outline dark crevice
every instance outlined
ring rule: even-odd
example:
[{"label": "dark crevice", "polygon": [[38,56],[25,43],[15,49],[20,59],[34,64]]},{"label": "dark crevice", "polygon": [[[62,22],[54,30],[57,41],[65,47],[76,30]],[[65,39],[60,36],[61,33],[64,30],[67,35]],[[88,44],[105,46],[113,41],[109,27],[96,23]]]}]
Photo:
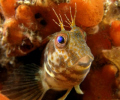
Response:
[{"label": "dark crevice", "polygon": [[39,13],[36,13],[35,16],[36,19],[41,18],[43,16]]},{"label": "dark crevice", "polygon": [[47,23],[44,19],[40,21],[40,25],[41,24],[44,26],[48,25],[47,24]]}]

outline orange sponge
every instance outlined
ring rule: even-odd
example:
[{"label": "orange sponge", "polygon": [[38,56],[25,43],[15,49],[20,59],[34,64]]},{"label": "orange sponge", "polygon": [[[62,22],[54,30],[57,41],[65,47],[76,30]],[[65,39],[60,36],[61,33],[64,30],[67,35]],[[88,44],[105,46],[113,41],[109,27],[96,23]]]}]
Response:
[{"label": "orange sponge", "polygon": [[[4,23],[4,30],[3,30],[3,35],[6,38],[6,41],[5,42],[7,42],[12,44],[20,44],[23,38],[23,34],[21,32],[20,28],[18,26],[20,25],[18,25],[19,24],[18,21],[15,19],[14,18],[8,19],[5,21],[5,23]],[[3,41],[4,41],[4,40]]]},{"label": "orange sponge", "polygon": [[84,87],[84,93],[85,93],[83,97],[83,100],[111,100],[115,99],[114,95],[113,94],[113,85],[116,83],[114,83],[116,78],[116,74],[118,70],[117,70],[116,66],[109,64],[104,66],[102,66],[104,67],[98,70],[91,70],[84,82],[83,81]]},{"label": "orange sponge", "polygon": [[103,0],[71,0],[70,5],[73,6],[74,6],[76,2],[77,6],[77,11],[76,20],[77,24],[80,23],[82,25],[87,27],[94,26],[101,22],[103,15],[104,11],[103,4]]},{"label": "orange sponge", "polygon": [[113,43],[113,45],[118,46],[120,46],[120,21],[116,20],[117,21],[113,21],[110,29],[110,36]]},{"label": "orange sponge", "polygon": [[13,17],[15,13],[16,4],[15,6],[16,2],[16,0],[0,0],[0,3],[2,10],[3,13],[5,18]]},{"label": "orange sponge", "polygon": [[2,94],[0,92],[0,100],[10,100]]}]

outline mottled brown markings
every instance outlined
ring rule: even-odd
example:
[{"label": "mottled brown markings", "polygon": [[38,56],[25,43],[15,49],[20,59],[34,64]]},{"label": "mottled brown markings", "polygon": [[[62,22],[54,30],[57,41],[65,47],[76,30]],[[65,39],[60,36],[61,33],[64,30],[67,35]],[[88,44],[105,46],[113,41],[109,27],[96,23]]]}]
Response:
[{"label": "mottled brown markings", "polygon": [[64,50],[61,50],[62,54],[64,54]]},{"label": "mottled brown markings", "polygon": [[77,48],[73,48],[74,51],[77,51]]},{"label": "mottled brown markings", "polygon": [[49,62],[51,66],[51,67],[47,64],[49,68],[50,71],[51,69],[51,72],[58,73],[60,72],[60,68],[61,66],[56,65],[52,62],[49,60]]},{"label": "mottled brown markings", "polygon": [[[82,78],[83,80],[83,78],[89,70],[90,68],[87,69],[83,71],[78,71],[71,68],[71,70],[66,69],[66,71],[63,71],[63,72],[58,75],[60,75],[66,78],[67,80],[66,81],[74,82],[75,81],[80,81]],[[72,77],[72,75],[76,75],[76,77]],[[61,79],[57,78],[59,79],[57,80],[63,80]],[[67,72],[68,70],[69,72],[70,73]],[[81,75],[82,75],[82,76],[81,77]],[[78,76],[78,77],[77,78],[77,76]]]},{"label": "mottled brown markings", "polygon": [[51,54],[53,54],[55,51],[55,49],[53,41],[50,41],[49,45],[48,43],[48,55]]},{"label": "mottled brown markings", "polygon": [[[90,68],[89,66],[89,68],[84,70],[85,71],[81,70],[81,71],[74,68],[70,69],[69,68],[70,73],[78,75],[81,75],[87,72]],[[75,66],[74,65],[74,67],[75,67]],[[80,67],[80,66],[79,65],[79,67]]]},{"label": "mottled brown markings", "polygon": [[[79,81],[82,80],[84,76],[86,75],[87,72],[89,71],[90,68],[86,69],[84,71],[78,71],[74,69],[71,69],[71,70],[65,69],[70,72],[68,73],[66,71],[64,71],[62,73],[59,73],[60,76],[64,77],[65,79],[60,79],[59,77],[58,78],[56,73],[56,78],[57,80],[64,80],[67,79],[66,81],[70,81],[70,82],[76,82],[76,81]],[[72,77],[72,75],[76,75],[76,77]],[[77,76],[79,76],[77,77]],[[81,76],[82,75],[82,76]],[[81,77],[80,76],[81,76]]]},{"label": "mottled brown markings", "polygon": [[62,71],[60,70],[64,68],[64,67],[57,65],[55,65],[54,68],[53,72],[54,71],[56,73],[60,73]]},{"label": "mottled brown markings", "polygon": [[67,81],[68,81],[67,77],[62,73],[63,74],[57,74],[55,78],[60,81],[64,81],[62,80]]},{"label": "mottled brown markings", "polygon": [[60,60],[57,58],[56,61],[58,64]]},{"label": "mottled brown markings", "polygon": [[55,59],[53,58],[55,57],[51,56],[51,60]]},{"label": "mottled brown markings", "polygon": [[[81,52],[80,56],[81,55],[84,53],[82,52],[87,50],[83,48],[85,43],[85,40],[81,37],[83,36],[78,35],[81,33],[76,33],[73,35],[70,36],[75,38],[77,39],[71,40],[71,44],[72,44],[76,46],[72,48],[73,51],[75,48],[75,51],[78,47],[78,55],[80,50]],[[74,43],[75,43],[76,44],[74,44]],[[85,44],[85,46],[86,46],[86,45]],[[71,47],[70,46],[70,48],[71,48]]]},{"label": "mottled brown markings", "polygon": [[55,64],[54,63],[53,61],[52,63],[50,59],[49,62],[52,68],[53,67],[54,67]]},{"label": "mottled brown markings", "polygon": [[81,80],[82,79],[84,78],[82,77],[83,78],[77,77],[75,78],[71,77],[72,73],[70,75],[65,73],[66,72],[59,74],[63,76],[67,79],[66,81],[72,82],[76,82]]},{"label": "mottled brown markings", "polygon": [[68,57],[67,53],[65,56],[64,54],[64,59],[67,59]]},{"label": "mottled brown markings", "polygon": [[47,69],[50,73],[53,72],[49,65],[47,64],[49,63],[46,63],[46,67]]},{"label": "mottled brown markings", "polygon": [[56,71],[54,72],[59,73],[60,72],[58,67],[55,66],[55,69],[52,71]]},{"label": "mottled brown markings", "polygon": [[73,63],[73,64],[77,62],[79,60],[79,56],[72,50],[68,50],[67,53],[68,51],[68,55]]},{"label": "mottled brown markings", "polygon": [[60,75],[56,75],[56,80],[61,81],[67,81],[67,80],[64,76],[59,74]]},{"label": "mottled brown markings", "polygon": [[53,67],[51,67],[52,72],[55,68]]},{"label": "mottled brown markings", "polygon": [[[73,82],[79,79],[75,79],[69,76],[71,76],[65,73],[65,71],[62,72],[61,74],[60,73],[58,75],[60,75],[66,78],[64,80],[67,79],[66,81],[70,81]],[[57,79],[57,80],[62,80],[63,79],[57,78],[57,73],[54,72],[55,71],[50,68],[50,66],[48,64],[46,64],[46,67],[47,67],[48,71],[51,73],[52,72],[55,75],[55,79]],[[59,66],[57,66],[58,67],[58,70],[59,70]],[[56,67],[55,70],[57,71]],[[59,72],[59,71],[58,72]]]},{"label": "mottled brown markings", "polygon": [[48,61],[51,66],[52,61],[51,63],[51,60]]},{"label": "mottled brown markings", "polygon": [[60,53],[62,51],[59,49],[56,50]]},{"label": "mottled brown markings", "polygon": [[61,66],[55,65],[54,63],[54,66],[51,66],[55,69],[51,71],[53,71],[57,73],[61,72],[60,71]]},{"label": "mottled brown markings", "polygon": [[66,62],[64,61],[64,57],[60,56],[60,62],[59,67],[65,67],[66,66]]},{"label": "mottled brown markings", "polygon": [[70,58],[68,58],[67,62],[66,60],[67,67],[69,64],[68,63],[70,62]]}]

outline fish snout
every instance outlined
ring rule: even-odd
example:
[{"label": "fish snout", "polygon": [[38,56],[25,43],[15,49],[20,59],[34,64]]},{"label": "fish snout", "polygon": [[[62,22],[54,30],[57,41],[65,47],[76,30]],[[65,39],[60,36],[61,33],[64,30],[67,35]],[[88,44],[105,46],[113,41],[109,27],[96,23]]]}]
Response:
[{"label": "fish snout", "polygon": [[80,59],[77,64],[80,66],[85,67],[86,67],[90,66],[93,60],[93,58],[87,55],[81,58]]}]

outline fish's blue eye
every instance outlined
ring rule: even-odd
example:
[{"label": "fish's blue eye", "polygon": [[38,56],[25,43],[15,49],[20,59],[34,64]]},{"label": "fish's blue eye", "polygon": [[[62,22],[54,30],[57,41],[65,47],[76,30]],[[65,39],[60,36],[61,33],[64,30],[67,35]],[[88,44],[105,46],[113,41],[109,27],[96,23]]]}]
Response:
[{"label": "fish's blue eye", "polygon": [[57,41],[60,43],[64,43],[64,38],[62,36],[58,36]]}]

